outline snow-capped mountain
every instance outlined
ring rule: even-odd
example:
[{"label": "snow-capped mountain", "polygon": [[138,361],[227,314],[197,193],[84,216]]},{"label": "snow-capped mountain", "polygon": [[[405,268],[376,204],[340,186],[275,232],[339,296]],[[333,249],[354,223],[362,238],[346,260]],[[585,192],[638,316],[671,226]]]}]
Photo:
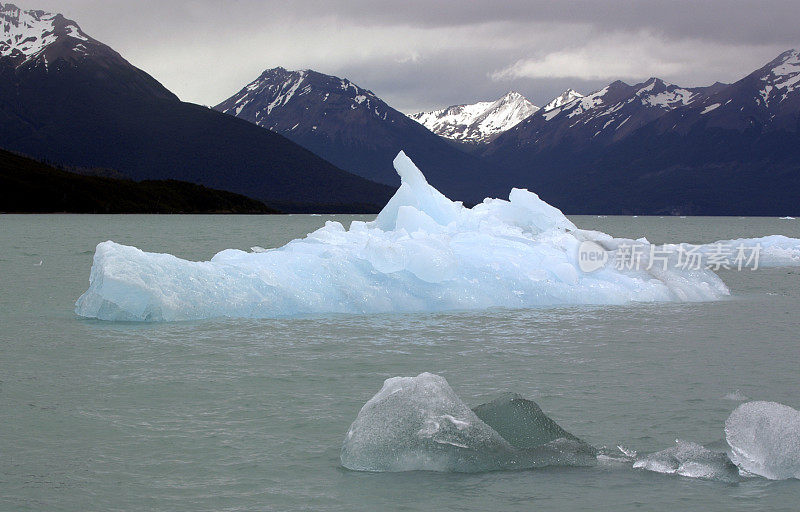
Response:
[{"label": "snow-capped mountain", "polygon": [[684,134],[702,129],[714,128],[756,131],[762,133],[779,129],[796,129],[800,110],[800,55],[797,50],[790,50],[732,85],[716,83],[709,87],[685,88],[654,78],[640,84],[630,85],[617,81],[594,93],[566,101],[558,99],[501,136],[490,145],[485,153],[542,152],[566,143],[574,150],[621,141],[652,122],[650,129],[662,133],[675,133]]},{"label": "snow-capped mountain", "polygon": [[364,116],[392,124],[404,122],[404,116],[387,105],[369,90],[363,89],[346,79],[323,74],[312,70],[289,71],[280,66],[268,70],[238,93],[216,107],[219,111],[249,120],[258,125],[276,132],[288,131],[299,134],[318,131],[328,133],[337,127],[331,125],[344,117],[351,123]]},{"label": "snow-capped mountain", "polygon": [[474,144],[488,143],[502,133],[513,127],[523,120],[536,112],[539,108],[518,92],[511,91],[496,101],[479,102],[474,104],[457,105],[438,110],[413,114],[410,117],[424,126],[437,135],[454,140]]},{"label": "snow-capped mountain", "polygon": [[[700,88],[680,87],[655,78],[632,86],[618,81],[585,96],[570,90],[526,117],[530,105],[515,95],[429,116],[428,121],[449,120],[451,140],[447,140],[389,106],[372,92],[344,79],[310,71],[269,70],[217,108],[226,114],[183,102],[147,73],[133,66],[112,49],[83,32],[77,24],[60,15],[0,5],[0,147],[60,164],[115,169],[135,179],[178,179],[245,194],[275,204],[320,203],[372,210],[389,199],[391,188],[367,180],[398,183],[390,162],[402,148],[425,170],[432,184],[452,197],[472,202],[506,193],[511,186],[532,188],[544,199],[570,213],[654,213],[764,215],[795,215],[800,191],[800,52],[789,50],[737,82]],[[464,141],[496,138],[463,151]]]},{"label": "snow-capped mountain", "polygon": [[10,4],[0,5],[0,147],[63,165],[114,169],[134,179],[177,179],[244,194],[263,200],[283,203],[358,204],[361,209],[376,210],[391,194],[390,188],[345,172],[280,136],[201,106],[184,103],[151,76],[132,65],[111,48],[87,35],[76,23],[59,14],[22,10]]},{"label": "snow-capped mountain", "polygon": [[431,182],[442,190],[469,201],[482,199],[479,184],[486,181],[487,167],[477,158],[461,151],[387,104],[372,92],[346,79],[309,70],[292,71],[280,67],[267,70],[233,96],[215,107],[219,111],[248,121],[283,135],[344,169],[372,180],[393,185],[400,182],[391,164],[397,153],[403,149],[426,173]]},{"label": "snow-capped mountain", "polygon": [[177,97],[146,73],[134,67],[112,49],[83,32],[77,23],[61,15],[37,10],[25,11],[12,4],[0,4],[0,26],[2,30],[0,37],[0,61],[6,66],[13,68],[17,74],[49,73],[50,77],[58,75],[62,78],[80,68],[87,69],[91,68],[97,80],[105,81],[105,87],[117,89],[116,94],[147,96],[164,100],[177,101]]},{"label": "snow-capped mountain", "polygon": [[549,112],[549,111],[562,106],[575,100],[583,97],[583,95],[574,90],[570,88],[562,93],[562,94],[545,105],[542,109],[545,112]]}]

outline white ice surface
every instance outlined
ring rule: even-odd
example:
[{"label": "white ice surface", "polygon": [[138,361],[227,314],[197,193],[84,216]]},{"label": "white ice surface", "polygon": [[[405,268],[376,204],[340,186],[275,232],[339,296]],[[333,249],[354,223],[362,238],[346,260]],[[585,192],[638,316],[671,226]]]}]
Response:
[{"label": "white ice surface", "polygon": [[800,266],[800,240],[780,235],[771,235],[758,238],[746,238],[730,240],[723,240],[703,245],[681,244],[667,245],[663,248],[674,251],[682,251],[685,256],[692,253],[701,255],[703,264],[715,266],[714,261],[726,262],[729,267],[734,268],[738,267],[735,263],[737,256],[745,263],[752,258],[756,258],[744,267],[751,268],[755,266],[759,268],[791,267]]},{"label": "white ice surface", "polygon": [[[107,320],[168,321],[223,317],[270,317],[315,314],[443,311],[506,307],[513,308],[579,304],[624,304],[634,302],[715,300],[730,294],[723,282],[710,270],[661,269],[656,265],[647,271],[647,242],[617,239],[599,232],[580,230],[558,210],[527,190],[513,189],[508,200],[489,199],[470,209],[451,201],[429,185],[414,164],[401,152],[394,162],[403,183],[374,222],[353,221],[348,230],[338,222],[327,222],[325,226],[282,247],[254,252],[223,250],[207,262],[191,262],[166,254],[153,254],[109,241],[98,244],[87,291],[76,301],[77,315]],[[598,242],[612,262],[623,244],[638,243],[646,257],[641,269],[620,270],[613,264],[591,273],[580,271],[578,246],[588,240]],[[784,262],[799,260],[800,240],[774,237],[762,240]]]}]

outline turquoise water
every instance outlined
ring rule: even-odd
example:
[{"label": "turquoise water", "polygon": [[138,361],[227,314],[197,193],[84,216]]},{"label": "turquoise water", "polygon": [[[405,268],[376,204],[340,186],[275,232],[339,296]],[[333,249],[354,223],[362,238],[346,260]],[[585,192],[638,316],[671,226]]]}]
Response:
[{"label": "turquoise water", "polygon": [[[800,481],[750,480],[729,484],[644,472],[623,464],[465,475],[428,473],[373,474],[348,471],[339,466],[339,449],[346,430],[360,409],[388,377],[428,371],[442,375],[471,407],[511,390],[533,399],[565,428],[596,446],[622,446],[645,453],[671,447],[676,438],[705,444],[722,441],[724,421],[739,402],[725,397],[736,391],[753,399],[777,401],[798,408],[800,269],[778,269],[721,273],[734,296],[729,300],[711,303],[401,315],[353,316],[271,320],[226,320],[142,325],[84,320],[73,315],[73,302],[86,288],[95,244],[106,239],[202,261],[224,248],[274,247],[308,232],[331,218],[347,223],[348,216],[0,216],[0,510],[533,510],[798,510]],[[800,221],[771,219],[576,217],[576,225],[621,236],[646,237],[652,242],[700,242],[775,234],[800,237]]]}]

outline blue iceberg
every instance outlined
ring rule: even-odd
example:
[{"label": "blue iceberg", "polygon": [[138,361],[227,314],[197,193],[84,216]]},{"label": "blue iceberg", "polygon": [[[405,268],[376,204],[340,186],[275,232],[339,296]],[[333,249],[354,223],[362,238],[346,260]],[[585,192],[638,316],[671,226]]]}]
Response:
[{"label": "blue iceberg", "polygon": [[[77,300],[75,312],[80,316],[115,321],[171,321],[226,317],[262,318],[299,315],[470,310],[494,307],[521,308],[545,306],[670,301],[708,301],[729,295],[729,290],[716,274],[705,268],[684,268],[646,264],[653,247],[644,240],[623,240],[598,232],[579,229],[559,211],[528,190],[512,189],[508,200],[488,199],[470,209],[450,200],[428,184],[420,170],[401,151],[394,163],[403,183],[373,222],[353,221],[347,229],[340,223],[329,221],[321,228],[280,248],[251,252],[229,249],[218,253],[209,262],[191,262],[166,254],[153,254],[109,241],[97,245],[87,291]],[[778,237],[767,240],[773,263],[800,261],[800,241]],[[625,249],[635,246],[639,249],[640,265],[629,268],[609,264]],[[587,269],[582,259],[586,245],[602,265]]]}]

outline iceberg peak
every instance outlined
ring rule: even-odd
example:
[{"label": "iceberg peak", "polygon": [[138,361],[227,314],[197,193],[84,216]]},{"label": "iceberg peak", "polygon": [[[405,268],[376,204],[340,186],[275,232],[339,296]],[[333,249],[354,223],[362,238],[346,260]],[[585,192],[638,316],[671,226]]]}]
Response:
[{"label": "iceberg peak", "polygon": [[393,161],[393,166],[400,177],[402,183],[406,183],[413,188],[418,188],[430,186],[423,174],[416,166],[410,158],[401,150]]},{"label": "iceberg peak", "polygon": [[[457,220],[464,209],[462,202],[453,202],[428,183],[424,175],[404,152],[400,151],[392,163],[401,179],[401,184],[397,191],[380,213],[375,222],[380,229],[387,231],[404,228],[408,231],[416,231],[411,224],[406,225],[398,224],[398,218],[411,217],[408,221],[412,223],[420,222],[424,225],[429,225],[431,220],[440,226],[445,226]],[[403,207],[410,207],[414,210],[408,209]]]}]

